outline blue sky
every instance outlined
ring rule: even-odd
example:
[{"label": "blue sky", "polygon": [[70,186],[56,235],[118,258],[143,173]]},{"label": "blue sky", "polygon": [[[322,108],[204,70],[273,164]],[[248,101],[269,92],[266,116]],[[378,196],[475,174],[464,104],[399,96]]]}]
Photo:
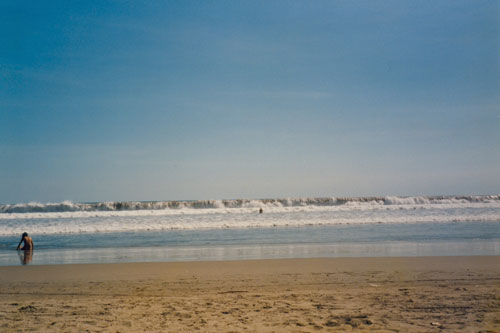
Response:
[{"label": "blue sky", "polygon": [[463,194],[495,194],[500,192],[500,1],[384,1],[98,1],[0,2],[0,202],[56,201],[151,200],[333,196]]}]

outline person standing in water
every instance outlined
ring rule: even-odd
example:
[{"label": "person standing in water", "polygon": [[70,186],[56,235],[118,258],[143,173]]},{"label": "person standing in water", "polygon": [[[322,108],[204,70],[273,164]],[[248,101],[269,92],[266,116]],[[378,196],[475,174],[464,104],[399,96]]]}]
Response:
[{"label": "person standing in water", "polygon": [[[29,233],[24,232],[20,241],[16,249],[17,250],[19,251],[18,253],[22,264],[24,265],[28,264],[32,261],[34,246],[32,238],[27,234]],[[23,250],[23,252],[21,252],[18,250]],[[21,246],[22,243],[24,243],[22,247]]]},{"label": "person standing in water", "polygon": [[[29,233],[24,232],[22,235],[22,237],[16,249],[17,250],[32,251],[34,248],[33,240],[32,239],[28,234]],[[24,241],[24,244],[22,248],[21,245],[23,243]]]}]

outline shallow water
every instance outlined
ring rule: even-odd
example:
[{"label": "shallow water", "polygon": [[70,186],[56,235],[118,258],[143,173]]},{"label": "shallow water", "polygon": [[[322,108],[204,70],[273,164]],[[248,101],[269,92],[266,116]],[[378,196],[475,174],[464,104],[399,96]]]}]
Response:
[{"label": "shallow water", "polygon": [[[82,204],[69,202],[42,204],[37,203],[6,205],[0,205],[0,265],[17,265],[23,262],[34,264],[98,263],[152,261],[224,260],[353,256],[424,256],[447,255],[499,255],[500,229],[500,195],[485,196],[413,197],[320,198],[245,200],[172,201],[160,202],[103,202]],[[35,250],[31,257],[15,251],[21,233],[26,231],[34,238]],[[262,207],[264,214],[258,213]]]},{"label": "shallow water", "polygon": [[[495,222],[464,222],[442,223],[429,222],[425,223],[360,224],[263,228],[179,230],[101,233],[32,235],[35,241],[35,250],[29,263],[37,265],[49,264],[136,262],[212,260],[231,260],[285,258],[340,257],[475,255],[500,255],[500,224]],[[19,240],[16,236],[0,236],[0,265],[23,265],[24,253],[13,250]]]}]

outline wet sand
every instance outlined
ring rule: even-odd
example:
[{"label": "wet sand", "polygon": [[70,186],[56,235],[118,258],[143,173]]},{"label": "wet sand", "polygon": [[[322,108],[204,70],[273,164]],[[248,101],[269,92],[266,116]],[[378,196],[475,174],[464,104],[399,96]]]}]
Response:
[{"label": "wet sand", "polygon": [[162,332],[243,332],[307,332],[348,331],[405,332],[500,332],[500,257],[494,256],[475,257],[354,258],[296,259],[216,262],[146,263],[0,267],[0,332],[30,331],[45,332],[49,331]]}]

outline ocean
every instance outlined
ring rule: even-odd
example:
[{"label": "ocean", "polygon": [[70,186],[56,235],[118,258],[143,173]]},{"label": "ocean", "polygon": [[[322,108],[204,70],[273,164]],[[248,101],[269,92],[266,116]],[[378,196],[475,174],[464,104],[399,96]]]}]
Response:
[{"label": "ocean", "polygon": [[[0,265],[97,263],[212,260],[228,260],[284,258],[395,256],[482,255],[500,255],[500,195],[482,196],[376,197],[340,198],[319,198],[211,200],[197,201],[117,202],[74,203],[67,201],[59,203],[0,204]],[[28,232],[35,242],[35,249],[31,255],[15,250],[23,232]]]}]

